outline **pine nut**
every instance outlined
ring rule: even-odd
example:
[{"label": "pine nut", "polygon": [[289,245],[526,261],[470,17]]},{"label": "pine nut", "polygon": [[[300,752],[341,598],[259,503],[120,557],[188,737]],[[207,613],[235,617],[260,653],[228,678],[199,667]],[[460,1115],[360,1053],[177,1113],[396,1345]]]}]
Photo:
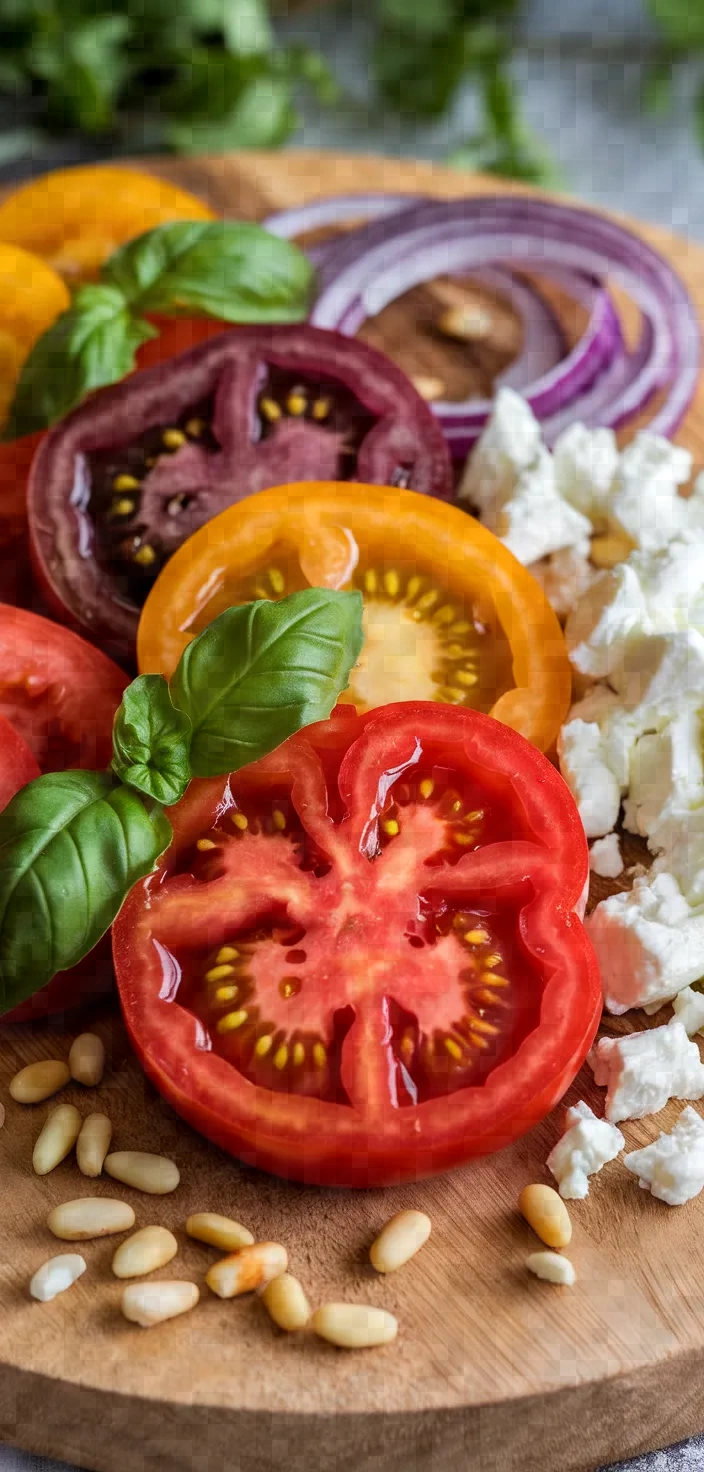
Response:
[{"label": "pine nut", "polygon": [[254,1244],[255,1238],[249,1230],[237,1222],[222,1215],[214,1213],[199,1213],[190,1216],[186,1223],[186,1233],[195,1239],[218,1248],[227,1253],[236,1252],[243,1247]]},{"label": "pine nut", "polygon": [[35,1144],[32,1159],[33,1169],[37,1175],[45,1175],[52,1171],[71,1151],[77,1140],[82,1124],[81,1117],[74,1105],[64,1104],[54,1109],[47,1119]]},{"label": "pine nut", "polygon": [[129,1230],[135,1224],[135,1213],[130,1205],[112,1198],[91,1197],[65,1202],[54,1208],[47,1219],[47,1227],[59,1239],[71,1241],[86,1240]]},{"label": "pine nut", "polygon": [[26,1066],[13,1077],[9,1087],[10,1096],[18,1103],[31,1104],[41,1102],[55,1094],[69,1082],[70,1071],[66,1063],[56,1060],[42,1060]]},{"label": "pine nut", "polygon": [[319,1308],[312,1316],[311,1326],[316,1334],[330,1343],[342,1348],[361,1348],[372,1347],[388,1343],[395,1339],[398,1331],[398,1322],[392,1314],[379,1308],[355,1304],[337,1303],[328,1303]]},{"label": "pine nut", "polygon": [[178,1244],[173,1234],[167,1229],[157,1224],[141,1229],[120,1244],[115,1253],[112,1262],[112,1272],[119,1278],[140,1277],[152,1272],[170,1262],[178,1252]]},{"label": "pine nut", "polygon": [[574,1285],[576,1278],[575,1270],[569,1259],[554,1252],[546,1251],[534,1253],[526,1259],[526,1265],[530,1272],[541,1279],[553,1283],[568,1286]]},{"label": "pine nut", "polygon": [[132,1284],[126,1287],[122,1294],[121,1303],[122,1312],[128,1320],[146,1328],[180,1315],[194,1308],[199,1300],[200,1294],[197,1285],[188,1281],[169,1280]]},{"label": "pine nut", "polygon": [[109,1149],[112,1133],[112,1123],[104,1113],[91,1113],[84,1121],[76,1145],[77,1166],[83,1175],[94,1178],[101,1175],[104,1162]]},{"label": "pine nut", "polygon": [[278,1327],[288,1332],[294,1332],[305,1327],[311,1317],[311,1308],[301,1284],[296,1278],[286,1272],[271,1280],[261,1292],[261,1298],[271,1318]]},{"label": "pine nut", "polygon": [[270,1242],[257,1242],[225,1257],[213,1264],[206,1275],[206,1283],[217,1296],[228,1299],[261,1287],[285,1272],[288,1265],[288,1253],[281,1244]]},{"label": "pine nut", "polygon": [[110,1154],[105,1158],[104,1167],[108,1174],[122,1183],[148,1194],[160,1195],[169,1193],[175,1190],[180,1180],[180,1175],[176,1164],[168,1158],[146,1152],[129,1150]]},{"label": "pine nut", "polygon": [[403,1210],[394,1215],[386,1224],[372,1245],[370,1251],[370,1260],[374,1268],[381,1273],[387,1273],[395,1271],[411,1259],[427,1241],[431,1231],[431,1220],[425,1213],[415,1210]]},{"label": "pine nut", "polygon": [[48,1302],[67,1289],[86,1271],[86,1261],[80,1254],[60,1254],[44,1263],[33,1275],[29,1287],[30,1296],[39,1302]]},{"label": "pine nut", "polygon": [[70,1049],[68,1061],[72,1079],[88,1087],[95,1087],[102,1081],[105,1064],[105,1050],[102,1040],[96,1034],[87,1032],[80,1035],[75,1039]]},{"label": "pine nut", "polygon": [[565,1246],[570,1242],[572,1233],[572,1223],[564,1201],[552,1187],[542,1184],[534,1184],[525,1187],[520,1193],[518,1204],[520,1212],[536,1234],[549,1248],[560,1248]]}]

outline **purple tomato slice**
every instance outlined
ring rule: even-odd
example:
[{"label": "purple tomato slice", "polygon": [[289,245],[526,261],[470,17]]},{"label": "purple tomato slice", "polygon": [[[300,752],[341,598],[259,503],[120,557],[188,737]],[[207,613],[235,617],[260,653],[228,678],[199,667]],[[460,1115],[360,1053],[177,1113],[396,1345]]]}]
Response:
[{"label": "purple tomato slice", "polygon": [[404,374],[374,349],[340,335],[305,327],[239,329],[224,333],[92,397],[46,437],[35,460],[29,482],[29,515],[33,554],[40,581],[54,611],[118,657],[129,657],[133,650],[140,609],[163,564],[191,533],[231,504],[265,488],[295,481],[332,480],[408,486],[422,493],[448,498],[452,490],[451,461],[436,419]]}]

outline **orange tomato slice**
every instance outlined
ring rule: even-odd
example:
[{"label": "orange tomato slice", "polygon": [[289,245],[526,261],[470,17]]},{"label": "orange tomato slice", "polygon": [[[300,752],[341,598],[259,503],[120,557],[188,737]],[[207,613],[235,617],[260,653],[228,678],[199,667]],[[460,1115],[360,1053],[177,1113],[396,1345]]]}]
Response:
[{"label": "orange tomato slice", "polygon": [[0,239],[43,257],[60,275],[73,284],[96,276],[103,261],[120,245],[150,229],[174,220],[215,218],[215,213],[201,199],[161,178],[119,165],[87,165],[50,173],[21,186],[0,203]]}]

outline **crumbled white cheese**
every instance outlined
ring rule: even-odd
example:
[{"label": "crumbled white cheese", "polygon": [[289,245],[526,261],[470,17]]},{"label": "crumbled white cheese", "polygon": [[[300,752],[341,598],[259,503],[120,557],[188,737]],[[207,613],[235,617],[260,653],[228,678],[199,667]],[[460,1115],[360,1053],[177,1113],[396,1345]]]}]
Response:
[{"label": "crumbled white cheese", "polygon": [[704,630],[704,535],[697,540],[684,536],[657,551],[632,553],[626,562],[598,575],[572,610],[565,631],[570,657],[575,668],[592,678],[607,678],[623,693],[626,679],[638,673],[641,685],[627,692],[627,704],[635,705],[645,697],[640,690],[644,672],[657,664],[662,655],[650,650],[650,645],[658,635],[683,635],[689,630]]},{"label": "crumbled white cheese", "polygon": [[673,1002],[674,1020],[681,1022],[687,1033],[691,1037],[704,1030],[704,994],[688,986],[678,993]]},{"label": "crumbled white cheese", "polygon": [[468,460],[457,493],[458,500],[475,507],[484,521],[485,515],[493,518],[515,492],[521,474],[536,461],[543,446],[540,425],[526,401],[510,388],[502,387],[496,395],[491,415]]},{"label": "crumbled white cheese", "polygon": [[589,522],[557,495],[555,487],[553,465],[548,452],[542,448],[536,462],[522,472],[513,494],[496,515],[481,518],[523,565],[529,565],[550,554],[568,547],[576,547],[585,555],[588,551],[591,527]]},{"label": "crumbled white cheese", "polygon": [[574,423],[559,436],[554,445],[553,454],[557,492],[576,509],[589,519],[597,529],[605,528],[608,519],[607,506],[609,493],[619,464],[619,453],[614,432],[609,428],[590,429],[580,423]]},{"label": "crumbled white cheese", "polygon": [[666,439],[641,431],[621,454],[608,498],[608,517],[611,528],[623,533],[645,552],[661,547],[695,522],[700,511],[699,504],[690,508],[689,502],[679,494],[678,487],[688,481],[692,468],[692,458],[688,451],[673,445]]},{"label": "crumbled white cheese", "polygon": [[584,923],[599,963],[606,1009],[618,1015],[632,1008],[670,1000],[681,990],[704,975],[704,916],[693,912],[683,895],[674,876],[665,872],[635,879],[632,890],[611,896],[601,902]]},{"label": "crumbled white cheese", "polygon": [[658,855],[650,871],[654,874],[670,873],[675,876],[688,903],[694,910],[704,905],[704,807],[687,809],[676,806],[653,827],[648,839],[648,847]]},{"label": "crumbled white cheese", "polygon": [[577,805],[587,837],[596,837],[609,833],[614,827],[619,815],[621,800],[621,791],[618,781],[606,761],[604,741],[598,724],[577,719],[571,720],[562,728],[558,740],[558,753],[561,772],[570,789]]},{"label": "crumbled white cheese", "polygon": [[595,839],[590,848],[589,859],[590,870],[598,876],[605,878],[616,878],[623,872],[623,863],[618,835],[614,833],[610,833],[602,838]]},{"label": "crumbled white cheese", "polygon": [[693,627],[681,632],[633,641],[626,651],[621,667],[609,676],[625,706],[633,710],[640,706],[641,730],[657,728],[682,708],[695,708],[701,704],[704,693],[704,637]]},{"label": "crumbled white cheese", "polygon": [[530,565],[530,572],[540,584],[547,599],[559,618],[566,618],[579,599],[595,579],[595,571],[588,559],[587,552],[579,547],[567,547],[553,553]]},{"label": "crumbled white cheese", "polygon": [[631,754],[636,741],[643,732],[644,713],[638,708],[632,711],[625,709],[616,694],[603,684],[596,684],[589,689],[583,699],[573,706],[568,715],[567,723],[577,719],[598,724],[602,736],[604,760],[616,778],[622,795],[627,791],[630,778]]},{"label": "crumbled white cheese", "polygon": [[653,632],[639,576],[628,560],[611,570],[600,573],[569,615],[565,628],[565,636],[571,662],[580,673],[597,679],[609,676],[622,665],[629,642],[634,638],[639,640]]},{"label": "crumbled white cheese", "polygon": [[563,548],[576,547],[583,553],[588,552],[591,523],[558,494],[552,456],[542,443],[540,426],[526,402],[510,388],[503,387],[497,393],[492,413],[467,463],[457,494],[458,500],[476,509],[482,521],[522,563],[527,565]]},{"label": "crumbled white cheese", "polygon": [[583,1199],[589,1192],[588,1177],[595,1174],[607,1163],[615,1159],[625,1145],[624,1136],[615,1125],[597,1117],[585,1102],[581,1101],[566,1111],[565,1132],[548,1157],[547,1166],[557,1181],[560,1196],[566,1199]]},{"label": "crumbled white cheese", "polygon": [[629,776],[629,795],[624,806],[624,825],[628,831],[646,836],[675,811],[693,807],[698,803],[704,803],[704,762],[702,756],[702,731],[700,714],[690,709],[677,714],[660,732],[640,736],[631,753]]},{"label": "crumbled white cheese", "polygon": [[704,1070],[696,1043],[690,1040],[682,1024],[674,1019],[668,1024],[645,1031],[616,1038],[601,1038],[589,1056],[596,1084],[607,1087],[605,1114],[612,1123],[631,1118],[639,1118],[661,1110],[670,1098],[697,1099],[704,1095]]},{"label": "crumbled white cheese", "polygon": [[704,1121],[690,1105],[681,1112],[672,1133],[668,1134],[664,1132],[650,1145],[624,1156],[624,1166],[639,1178],[639,1185],[671,1206],[681,1205],[697,1196],[704,1187]]}]

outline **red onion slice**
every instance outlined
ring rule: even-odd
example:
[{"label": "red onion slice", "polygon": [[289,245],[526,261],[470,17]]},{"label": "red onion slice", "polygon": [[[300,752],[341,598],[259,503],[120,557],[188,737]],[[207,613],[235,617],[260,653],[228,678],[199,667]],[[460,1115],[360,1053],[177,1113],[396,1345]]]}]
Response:
[{"label": "red onion slice", "polygon": [[[577,296],[587,280],[618,284],[639,307],[644,321],[636,350],[625,352],[619,318],[606,288],[597,289],[587,330],[572,352],[525,388],[526,398],[545,425],[549,440],[567,422],[619,425],[641,410],[658,389],[668,390],[650,426],[653,433],[673,434],[692,399],[700,367],[700,334],[694,306],[683,284],[663,256],[621,225],[581,209],[522,197],[478,196],[460,201],[426,201],[386,215],[332,243],[321,265],[321,289],[311,317],[314,324],[354,335],[363,321],[416,284],[444,273],[458,274],[493,268],[566,274]],[[433,404],[455,454],[464,454],[475,440],[490,411],[489,401],[471,401]]]}]

